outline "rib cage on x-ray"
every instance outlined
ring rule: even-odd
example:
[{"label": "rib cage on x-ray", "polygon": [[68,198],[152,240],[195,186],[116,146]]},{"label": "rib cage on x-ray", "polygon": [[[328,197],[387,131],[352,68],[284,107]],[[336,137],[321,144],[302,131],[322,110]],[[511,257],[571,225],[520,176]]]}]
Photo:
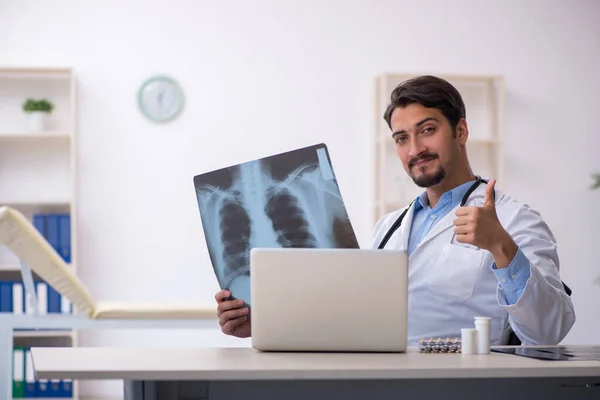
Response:
[{"label": "rib cage on x-ray", "polygon": [[[252,247],[312,247],[329,248],[358,246],[351,231],[352,240],[348,241],[348,218],[334,177],[325,177],[318,163],[304,163],[279,181],[272,177],[263,159],[234,166],[228,170],[231,175],[231,186],[225,187],[209,184],[197,184],[196,190],[209,252],[221,288],[227,288],[235,277],[249,273],[249,252]],[[339,227],[347,230],[340,234]]]},{"label": "rib cage on x-ray", "polygon": [[318,243],[309,223],[307,213],[304,209],[310,205],[301,201],[302,194],[294,194],[292,190],[284,187],[280,189],[277,188],[273,190],[266,203],[266,213],[272,222],[273,228],[277,235],[277,241],[283,247],[317,247]]}]

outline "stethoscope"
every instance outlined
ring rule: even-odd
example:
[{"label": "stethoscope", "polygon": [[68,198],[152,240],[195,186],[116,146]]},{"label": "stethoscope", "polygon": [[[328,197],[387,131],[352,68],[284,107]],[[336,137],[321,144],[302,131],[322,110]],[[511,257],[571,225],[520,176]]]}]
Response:
[{"label": "stethoscope", "polygon": [[[401,214],[387,232],[378,247],[378,249],[383,249],[391,237],[394,233],[400,226],[403,219],[405,215],[411,207],[414,202],[414,199],[405,210]],[[487,184],[488,182],[487,180],[483,179],[479,176],[476,176],[476,180],[469,188],[463,197],[460,204],[461,207],[467,203],[469,197],[472,193],[482,182]]]}]

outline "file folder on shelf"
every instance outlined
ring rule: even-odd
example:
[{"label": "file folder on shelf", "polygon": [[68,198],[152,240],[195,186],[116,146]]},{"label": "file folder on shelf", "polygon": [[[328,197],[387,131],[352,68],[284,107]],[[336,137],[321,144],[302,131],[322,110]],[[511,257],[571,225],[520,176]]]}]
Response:
[{"label": "file folder on shelf", "polygon": [[13,351],[13,399],[24,398],[25,392],[25,360],[24,349],[19,347],[15,347]]},{"label": "file folder on shelf", "polygon": [[12,395],[12,399],[29,399],[48,398],[57,399],[64,398],[68,399],[73,397],[73,387],[72,380],[68,379],[61,380],[57,379],[52,380],[36,379],[31,350],[29,347],[17,347],[13,350]]},{"label": "file folder on shelf", "polygon": [[67,264],[71,263],[71,223],[70,214],[66,213],[38,213],[33,215],[33,224],[38,231],[44,236],[50,245],[57,251]]},{"label": "file folder on shelf", "polygon": [[31,351],[28,347],[25,351],[25,381],[24,398],[38,398],[43,397],[38,394],[36,385],[37,385],[31,353]]}]

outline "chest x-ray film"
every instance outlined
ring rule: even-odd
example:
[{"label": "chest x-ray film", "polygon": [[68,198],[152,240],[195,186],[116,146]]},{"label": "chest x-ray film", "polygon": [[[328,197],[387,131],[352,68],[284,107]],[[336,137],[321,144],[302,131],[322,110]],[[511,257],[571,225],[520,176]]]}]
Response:
[{"label": "chest x-ray film", "polygon": [[210,258],[220,287],[231,291],[232,297],[243,300],[250,306],[250,267],[249,262],[250,250],[255,247],[270,248],[284,247],[307,248],[359,248],[358,243],[345,208],[326,145],[319,144],[231,166],[195,176],[194,183],[204,233]]}]

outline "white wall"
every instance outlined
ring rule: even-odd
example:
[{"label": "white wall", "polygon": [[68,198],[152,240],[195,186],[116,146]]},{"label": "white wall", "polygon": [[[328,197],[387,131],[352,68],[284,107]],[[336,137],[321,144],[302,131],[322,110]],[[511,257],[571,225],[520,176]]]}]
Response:
[{"label": "white wall", "polygon": [[[600,343],[600,286],[592,283],[600,273],[596,253],[600,229],[599,192],[588,191],[590,171],[600,167],[600,99],[599,1],[411,1],[407,0],[269,1],[105,1],[101,2],[4,0],[0,2],[0,64],[74,66],[78,78],[79,236],[79,272],[97,299],[212,302],[217,287],[206,252],[192,184],[193,174],[321,141],[327,142],[350,215],[362,245],[367,245],[370,234],[371,183],[372,85],[375,74],[386,72],[501,74],[507,83],[507,183],[503,190],[540,210],[556,233],[560,248],[563,278],[573,288],[578,320],[567,340],[571,343]],[[177,121],[158,127],[146,121],[136,109],[136,91],[143,80],[155,73],[169,73],[181,82],[187,95],[187,108]],[[100,332],[82,334],[82,345],[248,345],[247,341],[232,340],[217,332]],[[83,385],[83,393],[119,394],[118,384]]]}]

